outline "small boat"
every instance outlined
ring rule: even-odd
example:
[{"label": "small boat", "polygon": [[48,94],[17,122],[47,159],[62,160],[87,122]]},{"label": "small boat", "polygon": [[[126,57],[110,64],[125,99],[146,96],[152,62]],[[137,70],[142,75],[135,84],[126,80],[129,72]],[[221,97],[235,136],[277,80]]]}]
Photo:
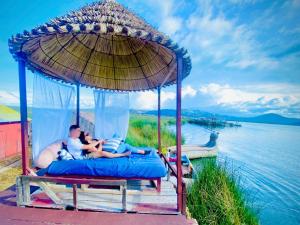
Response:
[{"label": "small boat", "polygon": [[[215,157],[217,154],[218,149],[217,146],[218,133],[217,132],[213,132],[210,134],[210,138],[209,140],[206,144],[202,145],[183,145],[181,146],[182,154],[186,154],[189,159],[193,159],[209,157]],[[170,146],[172,147],[168,147],[168,151],[172,154],[172,153],[175,154],[176,152],[176,146]]]}]

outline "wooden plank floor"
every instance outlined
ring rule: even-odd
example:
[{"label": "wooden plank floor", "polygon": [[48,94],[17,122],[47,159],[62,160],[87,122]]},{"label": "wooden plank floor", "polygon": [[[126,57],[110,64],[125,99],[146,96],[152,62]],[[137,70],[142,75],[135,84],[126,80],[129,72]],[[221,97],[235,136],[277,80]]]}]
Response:
[{"label": "wooden plank floor", "polygon": [[[28,225],[49,224],[88,225],[92,224],[111,225],[155,225],[159,224],[168,225],[197,225],[197,221],[188,219],[184,215],[172,214],[176,208],[176,204],[171,206],[168,210],[164,202],[159,202],[164,199],[163,195],[173,196],[173,192],[167,192],[172,187],[172,183],[162,182],[162,192],[158,193],[153,190],[153,186],[149,183],[145,182],[134,181],[129,183],[128,187],[129,187],[128,195],[135,195],[140,192],[147,193],[147,201],[142,198],[140,202],[132,206],[132,211],[134,212],[134,206],[136,211],[143,211],[147,213],[124,213],[101,212],[71,211],[51,209],[29,208],[16,207],[16,202],[15,187],[13,186],[5,191],[0,192],[0,225]],[[43,193],[37,191],[35,195],[40,195],[39,199],[44,206],[51,204],[45,195],[43,204]],[[117,212],[121,206],[121,205],[114,204]],[[115,190],[102,190],[106,195],[110,191],[117,191]],[[93,199],[86,202],[92,202],[95,200]],[[168,215],[161,214],[159,213],[168,213]],[[99,207],[99,204],[94,207]]]},{"label": "wooden plank floor", "polygon": [[[164,214],[178,214],[176,209],[177,207],[177,198],[176,191],[173,184],[165,178],[162,178],[161,192],[157,192],[152,183],[146,180],[140,181],[128,181],[126,199],[127,197],[127,211],[130,212],[149,213]],[[88,192],[78,189],[77,205],[79,209],[91,209],[100,211],[117,212],[122,212],[122,193],[116,189],[92,189],[92,191]],[[66,204],[73,205],[73,200],[72,188],[65,188],[59,184],[51,187],[62,200]],[[33,205],[38,206],[52,206],[53,204],[49,198],[40,190],[39,190],[32,194]]]},{"label": "wooden plank floor", "polygon": [[60,225],[64,224],[73,225],[94,225],[98,224],[105,225],[155,225],[159,224],[170,225],[192,225],[193,221],[185,219],[185,216],[179,215],[159,215],[141,214],[137,214],[98,212],[69,211],[61,210],[46,209],[28,208],[14,207],[4,206],[0,206],[0,221],[1,225],[26,225],[53,224]]}]

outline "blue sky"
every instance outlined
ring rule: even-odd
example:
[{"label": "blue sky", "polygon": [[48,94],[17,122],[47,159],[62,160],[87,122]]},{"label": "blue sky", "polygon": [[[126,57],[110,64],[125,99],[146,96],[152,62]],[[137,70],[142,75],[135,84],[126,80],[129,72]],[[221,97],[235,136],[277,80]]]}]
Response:
[{"label": "blue sky", "polygon": [[[235,115],[249,116],[272,112],[291,117],[300,117],[300,0],[283,1],[255,0],[230,0],[226,1],[218,0],[214,1],[202,0],[119,0],[118,2],[126,6],[144,18],[155,27],[169,35],[181,45],[187,48],[192,58],[193,68],[190,75],[183,83],[183,108],[198,108],[205,111]],[[34,0],[28,1],[20,0],[2,2],[0,12],[0,104],[18,105],[18,87],[17,64],[12,58],[8,50],[7,40],[10,36],[26,29],[30,29],[55,17],[63,15],[71,10],[77,9],[92,1],[84,0],[64,0],[58,1]],[[150,109],[156,109],[156,92],[142,92],[131,95],[131,108]],[[175,104],[175,86],[162,90],[162,108],[173,108]],[[93,105],[91,89],[82,90],[82,107],[89,107]],[[32,90],[32,74],[28,71],[28,97],[30,103]]]}]

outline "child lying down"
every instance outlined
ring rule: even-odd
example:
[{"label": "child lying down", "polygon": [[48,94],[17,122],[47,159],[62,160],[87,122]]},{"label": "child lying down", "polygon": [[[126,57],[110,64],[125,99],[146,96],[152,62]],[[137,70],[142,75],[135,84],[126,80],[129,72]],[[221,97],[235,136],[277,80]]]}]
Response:
[{"label": "child lying down", "polygon": [[106,144],[106,141],[93,139],[91,136],[87,135],[83,132],[81,132],[79,125],[72,125],[69,129],[69,137],[67,143],[67,147],[70,154],[76,159],[87,159],[105,157],[110,158],[114,158],[128,156],[132,153],[143,154],[148,154],[152,151],[148,150],[144,150],[137,148],[125,143],[120,141],[117,149],[113,149],[109,152],[102,147]]}]

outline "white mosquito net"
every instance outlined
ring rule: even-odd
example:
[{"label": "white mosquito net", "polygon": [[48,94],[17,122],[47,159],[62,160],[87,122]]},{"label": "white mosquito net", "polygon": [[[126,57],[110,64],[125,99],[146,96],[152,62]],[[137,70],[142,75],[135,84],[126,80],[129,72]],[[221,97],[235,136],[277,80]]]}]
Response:
[{"label": "white mosquito net", "polygon": [[67,138],[68,134],[68,130],[72,119],[74,108],[74,97],[75,91],[74,87],[52,80],[46,78],[38,74],[35,74],[33,84],[32,118],[32,150],[33,160],[35,160],[38,156],[41,151],[50,144],[58,140]]},{"label": "white mosquito net", "polygon": [[99,90],[94,90],[95,110],[95,137],[99,139],[108,139],[114,137],[119,137],[124,140],[127,134],[129,121],[129,94],[127,93],[112,92]]}]

